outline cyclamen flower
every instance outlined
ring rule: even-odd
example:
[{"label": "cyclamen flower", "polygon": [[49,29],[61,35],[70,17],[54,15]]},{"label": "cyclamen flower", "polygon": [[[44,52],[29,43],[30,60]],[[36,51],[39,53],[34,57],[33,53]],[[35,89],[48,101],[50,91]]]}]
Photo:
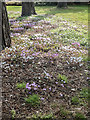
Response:
[{"label": "cyclamen flower", "polygon": [[87,81],[88,79],[89,81],[90,77],[87,77]]},{"label": "cyclamen flower", "polygon": [[44,91],[46,91],[46,88],[43,88]]},{"label": "cyclamen flower", "polygon": [[45,72],[45,71],[43,72],[47,75],[45,76],[50,76],[50,74]]},{"label": "cyclamen flower", "polygon": [[74,45],[78,45],[80,48],[80,43],[76,42],[71,44]]},{"label": "cyclamen flower", "polygon": [[37,54],[33,53],[32,56],[35,56]]},{"label": "cyclamen flower", "polygon": [[31,54],[34,56],[38,56],[36,55],[40,54],[40,52],[38,52]]},{"label": "cyclamen flower", "polygon": [[41,87],[34,82],[31,84],[27,83],[26,86],[27,89],[29,90],[34,89],[32,90],[37,90],[39,88],[37,87]]},{"label": "cyclamen flower", "polygon": [[63,96],[62,92],[61,94],[60,92],[60,96]]},{"label": "cyclamen flower", "polygon": [[34,82],[30,85],[35,85],[35,82]]},{"label": "cyclamen flower", "polygon": [[35,90],[37,90],[37,88],[32,88]]},{"label": "cyclamen flower", "polygon": [[65,85],[61,84],[62,87],[65,87],[63,86]]},{"label": "cyclamen flower", "polygon": [[26,89],[29,85],[29,84],[28,82],[26,85]]},{"label": "cyclamen flower", "polygon": [[40,87],[40,85],[37,86]]},{"label": "cyclamen flower", "polygon": [[54,57],[58,56],[58,54],[53,54],[52,57]]},{"label": "cyclamen flower", "polygon": [[24,28],[15,28],[13,29],[18,31],[19,30],[24,30]]},{"label": "cyclamen flower", "polygon": [[43,96],[41,99],[42,100],[44,100]]},{"label": "cyclamen flower", "polygon": [[51,87],[49,89],[51,92]]},{"label": "cyclamen flower", "polygon": [[25,27],[32,27],[34,25],[30,24],[24,24]]},{"label": "cyclamen flower", "polygon": [[66,83],[64,80],[63,83]]},{"label": "cyclamen flower", "polygon": [[58,82],[54,82],[57,84],[58,84]]},{"label": "cyclamen flower", "polygon": [[40,54],[40,52],[37,52],[36,55]]},{"label": "cyclamen flower", "polygon": [[31,86],[30,88],[29,83],[27,83],[26,86],[27,89],[30,90],[31,90]]},{"label": "cyclamen flower", "polygon": [[33,48],[31,48],[31,51],[33,51]]},{"label": "cyclamen flower", "polygon": [[53,92],[55,92],[55,89],[53,89]]}]

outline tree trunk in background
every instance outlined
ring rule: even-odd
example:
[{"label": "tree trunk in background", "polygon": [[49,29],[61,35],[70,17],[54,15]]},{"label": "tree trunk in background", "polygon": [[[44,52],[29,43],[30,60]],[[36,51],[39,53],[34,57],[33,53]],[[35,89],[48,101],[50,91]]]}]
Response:
[{"label": "tree trunk in background", "polygon": [[34,2],[22,2],[22,15],[20,16],[29,16],[33,14],[36,14],[34,6]]},{"label": "tree trunk in background", "polygon": [[57,7],[59,8],[63,8],[61,7],[66,8],[67,8],[67,2],[58,2]]},{"label": "tree trunk in background", "polygon": [[0,4],[2,4],[2,49],[4,49],[6,47],[10,47],[11,45],[10,31],[9,23],[8,16],[6,8],[6,4],[4,2]]}]

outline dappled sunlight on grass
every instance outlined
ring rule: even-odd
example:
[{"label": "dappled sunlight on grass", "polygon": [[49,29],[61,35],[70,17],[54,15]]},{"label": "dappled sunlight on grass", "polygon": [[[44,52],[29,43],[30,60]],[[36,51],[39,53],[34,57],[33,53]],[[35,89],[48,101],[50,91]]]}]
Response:
[{"label": "dappled sunlight on grass", "polygon": [[[87,25],[88,19],[88,6],[75,6],[71,7],[73,6],[68,6],[68,8],[66,9],[60,9],[55,7],[57,6],[37,6],[35,7],[37,14],[48,14],[55,15],[61,17],[63,17],[68,20],[77,21],[80,23],[78,24],[83,24]],[[19,11],[21,14],[21,6],[7,6],[7,10],[10,11]]]}]

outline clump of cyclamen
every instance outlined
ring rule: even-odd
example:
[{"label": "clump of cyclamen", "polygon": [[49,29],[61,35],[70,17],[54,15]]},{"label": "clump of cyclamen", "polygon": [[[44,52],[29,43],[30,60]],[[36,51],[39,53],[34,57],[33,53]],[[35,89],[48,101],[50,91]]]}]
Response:
[{"label": "clump of cyclamen", "polygon": [[28,24],[24,24],[24,27],[29,28],[33,27],[35,25],[30,23]]},{"label": "clump of cyclamen", "polygon": [[20,32],[24,30],[24,28],[20,27],[18,28],[14,28],[13,31],[16,32]]},{"label": "clump of cyclamen", "polygon": [[26,86],[27,89],[30,90],[37,90],[40,86],[41,85],[37,85],[34,81],[32,84],[27,83]]}]

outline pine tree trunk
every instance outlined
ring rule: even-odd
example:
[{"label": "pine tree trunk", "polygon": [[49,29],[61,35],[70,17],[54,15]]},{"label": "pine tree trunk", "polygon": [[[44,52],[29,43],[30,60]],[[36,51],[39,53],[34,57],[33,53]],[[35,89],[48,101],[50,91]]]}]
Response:
[{"label": "pine tree trunk", "polygon": [[33,14],[36,14],[34,6],[34,2],[22,2],[22,15],[20,16],[29,16]]},{"label": "pine tree trunk", "polygon": [[66,8],[67,8],[67,2],[58,2],[57,7],[59,8],[63,8],[61,7]]},{"label": "pine tree trunk", "polygon": [[6,8],[6,4],[4,2],[0,4],[2,4],[2,49],[4,49],[6,47],[10,47],[11,45],[10,31],[9,23],[8,18],[8,16]]}]

